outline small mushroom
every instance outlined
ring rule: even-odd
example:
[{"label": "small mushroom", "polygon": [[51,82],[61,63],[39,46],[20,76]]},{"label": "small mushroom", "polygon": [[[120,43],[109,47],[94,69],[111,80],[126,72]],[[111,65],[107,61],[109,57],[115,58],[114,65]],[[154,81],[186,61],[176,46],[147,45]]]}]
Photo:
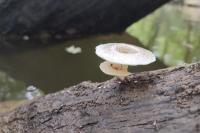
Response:
[{"label": "small mushroom", "polygon": [[96,48],[96,52],[97,56],[98,56],[105,60],[107,60],[100,64],[100,68],[103,73],[110,75],[120,77],[122,78],[131,74],[132,73],[128,72],[128,65],[134,66],[139,65],[146,65],[151,63],[155,61],[156,59],[154,54],[150,51],[140,47],[129,44],[121,43],[109,43],[105,44],[102,44],[97,46]]},{"label": "small mushroom", "polygon": [[127,65],[117,64],[113,64],[107,61],[103,61],[105,62],[101,63],[99,67],[100,67],[101,71],[105,73],[106,74],[110,75],[117,76],[121,77],[126,76],[130,74],[128,71],[128,67]]}]

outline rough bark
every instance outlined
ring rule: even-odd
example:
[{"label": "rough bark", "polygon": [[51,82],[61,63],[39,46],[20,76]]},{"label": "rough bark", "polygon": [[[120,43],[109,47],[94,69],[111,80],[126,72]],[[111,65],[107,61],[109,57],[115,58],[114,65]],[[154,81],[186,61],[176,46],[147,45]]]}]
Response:
[{"label": "rough bark", "polygon": [[31,34],[38,35],[38,33],[45,33],[44,36],[48,34],[66,34],[67,37],[81,36],[84,35],[101,33],[120,32],[124,30],[128,26],[139,19],[143,17],[154,10],[170,0],[122,0],[59,0],[57,1],[53,0],[15,0],[0,0],[0,19],[1,17],[0,26],[0,35],[18,35]]},{"label": "rough bark", "polygon": [[128,133],[126,132],[137,133],[164,132],[183,133],[200,132],[200,104],[200,63],[196,63],[190,65],[153,71],[131,74],[127,79],[127,80],[120,83],[116,78],[110,80],[102,83],[92,83],[88,81],[71,87],[59,92],[41,97],[8,113],[2,114],[0,117],[0,125],[2,133],[10,133],[18,132],[22,133],[26,132],[33,133],[39,132],[46,133],[56,132],[60,133],[73,132],[81,132],[86,133],[91,132],[98,133],[106,133],[110,132],[117,133]]}]

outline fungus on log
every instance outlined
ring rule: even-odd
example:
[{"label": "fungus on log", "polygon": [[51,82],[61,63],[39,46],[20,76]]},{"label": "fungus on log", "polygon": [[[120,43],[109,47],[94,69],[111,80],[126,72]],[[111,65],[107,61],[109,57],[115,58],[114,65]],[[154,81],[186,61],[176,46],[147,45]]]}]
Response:
[{"label": "fungus on log", "polygon": [[55,35],[58,34],[64,34],[68,37],[73,37],[92,34],[102,33],[121,32],[131,24],[136,21],[143,17],[170,0],[106,0],[57,0],[59,1],[51,0],[19,0],[0,0],[0,19],[1,17],[0,26],[0,35],[25,35],[23,34],[31,35],[38,35],[38,33],[46,33]]},{"label": "fungus on log", "polygon": [[116,76],[122,79],[130,74],[132,73],[128,72],[128,65],[136,66],[139,65],[146,65],[156,61],[156,58],[154,54],[150,51],[146,49],[131,44],[123,43],[105,43],[107,44],[103,44],[96,46],[96,55],[105,60],[107,60],[100,64],[100,66],[99,66],[102,72],[108,75]]},{"label": "fungus on log", "polygon": [[157,131],[164,132],[172,132],[181,133],[196,132],[200,132],[200,117],[199,113],[200,107],[200,63],[196,63],[189,65],[146,72],[136,73],[129,76],[128,75],[129,83],[123,84],[119,84],[115,78],[102,83],[93,83],[86,81],[56,93],[47,95],[36,99],[8,113],[0,114],[0,132],[5,133],[18,132],[22,133],[29,132],[46,132],[51,133],[56,132],[60,133],[73,132],[93,132],[97,133],[108,132],[118,133],[137,132],[144,133]]}]

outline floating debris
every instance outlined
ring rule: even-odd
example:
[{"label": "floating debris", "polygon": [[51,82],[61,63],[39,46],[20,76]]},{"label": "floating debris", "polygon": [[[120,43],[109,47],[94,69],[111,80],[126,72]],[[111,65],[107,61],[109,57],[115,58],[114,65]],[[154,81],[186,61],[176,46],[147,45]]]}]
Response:
[{"label": "floating debris", "polygon": [[27,90],[25,95],[28,100],[31,100],[35,98],[36,97],[44,95],[43,94],[39,89],[32,85],[29,86],[25,89]]},{"label": "floating debris", "polygon": [[67,47],[66,46],[65,51],[71,54],[78,54],[82,52],[82,49],[80,47],[76,47],[73,45],[69,47]]},{"label": "floating debris", "polygon": [[31,38],[27,35],[24,35],[23,38],[23,40],[27,41]]}]

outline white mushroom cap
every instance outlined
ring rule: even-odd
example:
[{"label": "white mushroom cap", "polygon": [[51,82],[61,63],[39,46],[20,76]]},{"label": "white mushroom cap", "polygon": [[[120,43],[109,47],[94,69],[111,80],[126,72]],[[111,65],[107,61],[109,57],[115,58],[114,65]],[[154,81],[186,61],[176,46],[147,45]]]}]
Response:
[{"label": "white mushroom cap", "polygon": [[109,62],[118,64],[131,65],[135,66],[136,65],[144,65],[149,64],[155,61],[156,59],[154,54],[150,51],[140,47],[129,44],[121,43],[108,43],[106,44],[102,44],[97,46],[96,49],[96,54],[103,59]]},{"label": "white mushroom cap", "polygon": [[101,63],[99,67],[100,67],[101,71],[108,75],[117,76],[122,77],[130,75],[131,73],[127,71],[128,67],[129,66],[123,65],[122,64],[122,69],[120,70],[115,69],[110,65],[113,65],[109,62],[105,61],[102,63]]}]

